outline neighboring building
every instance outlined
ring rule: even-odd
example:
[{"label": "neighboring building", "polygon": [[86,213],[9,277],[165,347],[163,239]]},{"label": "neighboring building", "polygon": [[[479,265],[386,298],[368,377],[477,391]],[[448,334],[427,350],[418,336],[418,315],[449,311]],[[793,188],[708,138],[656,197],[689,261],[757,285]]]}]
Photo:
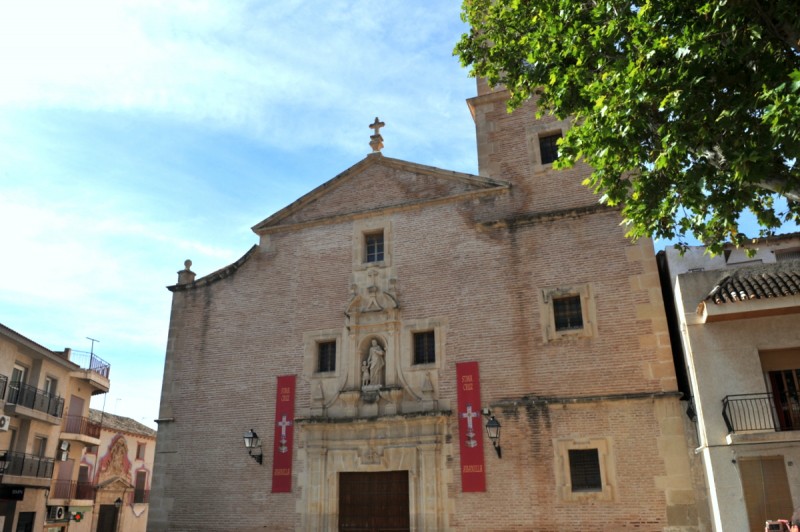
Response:
[{"label": "neighboring building", "polygon": [[91,532],[145,532],[148,514],[150,486],[155,449],[156,431],[132,419],[107,413],[92,409],[89,416],[92,423],[101,427],[99,445],[84,455],[81,465],[83,476],[90,479],[97,490],[94,506],[95,517]]},{"label": "neighboring building", "polygon": [[[25,532],[35,530],[86,530],[91,519],[94,491],[92,484],[80,476],[79,464],[87,448],[100,443],[99,427],[88,420],[90,396],[108,391],[110,366],[95,355],[72,352],[69,348],[62,352],[52,351],[0,324],[0,400],[3,406],[3,414],[0,418],[0,447],[2,454],[0,485],[0,531],[5,532]],[[71,520],[76,515],[81,522]]]},{"label": "neighboring building", "polygon": [[659,260],[668,306],[674,301],[675,319],[672,325],[678,372],[685,375],[681,382],[690,416],[697,421],[697,452],[702,458],[708,486],[708,498],[716,532],[763,531],[766,519],[787,518],[800,503],[800,315],[800,234],[793,234],[754,242],[755,255],[748,257],[743,249],[727,248],[722,256],[709,257],[703,248],[690,248],[683,257],[674,248],[660,253]]},{"label": "neighboring building", "polygon": [[[197,279],[188,260],[174,287],[160,410],[149,531],[362,530],[706,530],[698,506],[652,242],[626,240],[618,211],[602,206],[581,183],[590,169],[552,170],[558,139],[570,124],[548,117],[537,120],[532,103],[508,115],[505,91],[492,92],[481,82],[478,96],[467,102],[476,121],[480,175],[470,175],[385,157],[376,119],[372,154],[252,228],[261,240],[237,262]],[[501,424],[498,453],[484,434],[486,423]],[[244,433],[262,438],[247,453],[242,442]]]}]

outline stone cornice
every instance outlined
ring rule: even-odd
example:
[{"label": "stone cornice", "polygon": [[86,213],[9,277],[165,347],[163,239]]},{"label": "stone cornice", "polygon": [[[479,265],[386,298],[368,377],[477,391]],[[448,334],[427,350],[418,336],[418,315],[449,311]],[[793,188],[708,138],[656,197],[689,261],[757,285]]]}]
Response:
[{"label": "stone cornice", "polygon": [[557,405],[578,404],[617,401],[644,400],[649,400],[663,398],[682,397],[682,393],[678,391],[669,391],[665,392],[640,392],[616,394],[610,394],[587,396],[525,396],[515,399],[502,399],[491,403],[490,406],[500,408],[515,408],[521,406],[547,405],[552,404]]},{"label": "stone cornice", "polygon": [[325,417],[320,417],[298,418],[294,421],[299,425],[314,425],[337,424],[360,423],[379,423],[389,421],[395,419],[413,419],[436,418],[447,418],[451,416],[452,410],[437,410],[435,411],[428,411],[398,414],[389,416],[369,417],[343,417],[339,418]]},{"label": "stone cornice", "polygon": [[311,220],[303,222],[272,226],[258,230],[259,235],[293,231],[320,225],[325,225],[344,222],[362,218],[373,217],[377,215],[390,214],[423,208],[428,206],[465,201],[477,197],[507,193],[511,185],[505,184],[496,188],[476,190],[443,197],[408,202],[400,205],[370,209]]},{"label": "stone cornice", "polygon": [[550,211],[520,215],[502,219],[489,221],[480,223],[479,227],[484,230],[496,229],[498,228],[511,229],[524,226],[533,225],[538,223],[554,221],[565,218],[577,218],[597,213],[618,212],[617,208],[607,206],[600,204],[566,209],[554,211]]},{"label": "stone cornice", "polygon": [[501,89],[489,93],[483,94],[467,99],[467,104],[474,119],[477,106],[489,103],[504,103],[510,98],[510,93],[505,89]]}]

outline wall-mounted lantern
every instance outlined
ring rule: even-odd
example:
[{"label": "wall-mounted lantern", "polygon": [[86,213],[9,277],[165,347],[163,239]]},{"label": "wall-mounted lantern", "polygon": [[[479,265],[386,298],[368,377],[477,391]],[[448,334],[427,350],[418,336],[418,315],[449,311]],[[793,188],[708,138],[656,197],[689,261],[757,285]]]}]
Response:
[{"label": "wall-mounted lantern", "polygon": [[502,458],[501,453],[501,448],[499,442],[501,425],[494,415],[490,414],[490,409],[484,408],[482,412],[484,416],[488,418],[487,422],[485,426],[488,436],[491,441],[498,456],[498,458]]},{"label": "wall-mounted lantern", "polygon": [[261,447],[261,442],[256,432],[252,429],[244,434],[244,444],[247,449],[250,456],[260,464],[263,462],[263,453]]}]

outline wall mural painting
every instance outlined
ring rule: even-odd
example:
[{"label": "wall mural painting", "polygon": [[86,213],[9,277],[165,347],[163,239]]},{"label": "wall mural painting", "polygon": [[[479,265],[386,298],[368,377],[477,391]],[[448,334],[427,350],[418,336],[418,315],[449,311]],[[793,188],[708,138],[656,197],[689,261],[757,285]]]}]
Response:
[{"label": "wall mural painting", "polygon": [[131,482],[131,462],[128,456],[128,446],[125,437],[121,434],[117,434],[112,439],[107,452],[99,461],[97,470],[98,480],[114,477],[121,477]]}]

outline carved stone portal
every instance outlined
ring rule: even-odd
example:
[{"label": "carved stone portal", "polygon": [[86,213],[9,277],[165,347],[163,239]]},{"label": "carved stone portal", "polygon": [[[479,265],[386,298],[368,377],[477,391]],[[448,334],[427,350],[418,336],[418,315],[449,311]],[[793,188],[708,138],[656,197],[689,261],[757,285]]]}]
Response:
[{"label": "carved stone portal", "polygon": [[449,530],[448,516],[454,512],[448,501],[448,482],[454,475],[448,458],[453,452],[448,436],[449,417],[445,415],[425,415],[391,420],[358,421],[338,423],[300,422],[303,438],[300,452],[305,454],[307,466],[305,473],[297,476],[302,500],[297,507],[303,507],[301,530],[338,530],[338,494],[339,472],[376,472],[405,470],[409,472],[409,509],[411,516],[411,530]]},{"label": "carved stone portal", "polygon": [[[307,414],[313,418],[372,418],[434,411],[439,407],[434,386],[437,368],[411,368],[410,358],[412,335],[404,324],[395,272],[390,266],[369,264],[354,268],[351,280],[351,296],[344,309],[345,318],[341,332],[333,329],[306,332],[304,336],[305,350],[304,368],[311,380],[311,403]],[[318,345],[322,342],[329,342],[336,336],[337,364],[335,371],[319,372],[317,364]],[[418,325],[423,328],[433,328],[426,325]]]}]

